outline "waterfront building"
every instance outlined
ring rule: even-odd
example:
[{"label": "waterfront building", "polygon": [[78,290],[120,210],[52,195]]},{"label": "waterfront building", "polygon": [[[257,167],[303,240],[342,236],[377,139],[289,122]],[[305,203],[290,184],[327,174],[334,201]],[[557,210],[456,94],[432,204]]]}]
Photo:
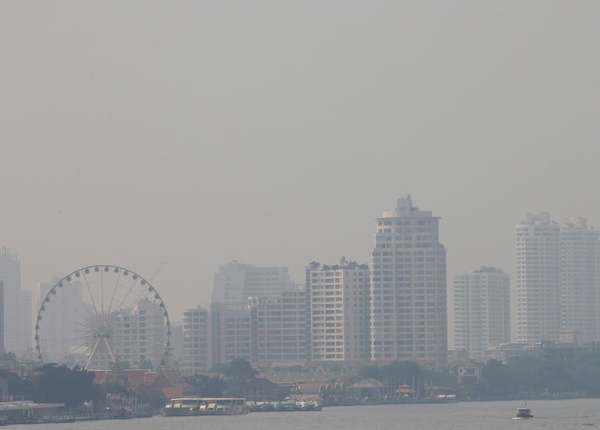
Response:
[{"label": "waterfront building", "polygon": [[364,264],[359,264],[342,259],[339,265],[322,265],[316,262],[311,263],[306,270],[306,280],[309,297],[310,319],[311,359],[315,361],[364,361],[370,359],[370,274],[368,266]]},{"label": "waterfront building", "polygon": [[516,277],[511,298],[514,315],[514,340],[519,343],[538,343],[544,341],[558,341],[560,329],[560,227],[556,222],[552,221],[548,213],[529,213],[527,219],[516,226]]},{"label": "waterfront building", "polygon": [[[286,293],[297,292],[286,267],[263,267],[245,264],[234,261],[220,267],[215,275],[212,294],[211,313],[211,352],[212,364],[225,363],[237,358],[245,359],[253,363],[258,357],[256,321],[252,318],[256,315],[257,310],[252,308],[253,303],[257,305],[263,300],[270,299],[277,301]],[[268,342],[277,343],[275,331]],[[259,306],[265,307],[259,313],[267,310],[267,301]],[[260,337],[266,347],[267,337]],[[262,328],[268,323],[261,319]],[[276,303],[268,311],[275,311]],[[260,333],[267,333],[261,329]],[[263,355],[261,360],[268,356]],[[271,351],[264,354],[270,355]]]},{"label": "waterfront building", "polygon": [[443,368],[447,365],[446,249],[439,241],[439,218],[433,216],[431,212],[422,210],[413,205],[411,197],[399,198],[395,211],[386,212],[378,219],[375,246],[372,252],[371,293],[371,357],[376,362],[413,361],[436,368]]},{"label": "waterfront building", "polygon": [[0,248],[0,279],[3,283],[4,293],[4,342],[6,351],[15,353],[18,356],[23,356],[32,351],[33,341],[33,319],[32,298],[31,291],[22,289],[21,280],[21,263],[20,258],[6,248]]},{"label": "waterfront building", "polygon": [[599,232],[588,225],[586,219],[579,217],[567,219],[561,226],[560,239],[560,327],[562,340],[568,337],[581,344],[585,344],[600,341],[600,247]]},{"label": "waterfront building", "polygon": [[[117,361],[125,363],[132,367],[143,369],[157,368],[161,365],[164,357],[166,340],[166,330],[163,310],[159,305],[145,299],[139,302],[135,308],[127,310],[120,311],[114,316],[115,320],[113,339],[114,352],[101,350],[101,354],[98,354],[98,364],[92,362],[92,368],[105,369],[110,369],[110,354],[114,354]],[[104,359],[109,362],[100,362]]]},{"label": "waterfront building", "polygon": [[303,365],[309,358],[309,316],[306,290],[301,289],[284,292],[277,297],[255,298],[250,299],[252,334],[255,338],[255,352],[254,357],[256,365],[260,367],[283,367],[297,365]]},{"label": "waterfront building", "polygon": [[476,271],[455,275],[453,288],[454,308],[454,337],[455,349],[459,351],[466,351],[469,358],[480,361],[485,359],[487,350],[510,342],[510,275],[499,269],[485,266]]},{"label": "waterfront building", "polygon": [[294,289],[294,285],[290,278],[287,267],[262,267],[238,263],[240,262],[231,262],[220,267],[214,278],[214,284],[212,294],[212,304],[229,305],[236,307],[248,305],[248,297],[258,298],[271,297],[276,297],[285,291]]},{"label": "waterfront building", "polygon": [[230,305],[222,305],[213,303],[211,307],[211,338],[212,364],[218,364],[227,363],[234,359],[243,359],[253,363],[254,360],[255,337],[252,332],[251,310],[248,304],[236,306]]},{"label": "waterfront building", "polygon": [[182,362],[184,354],[184,347],[183,320],[179,320],[171,323],[171,356],[176,366],[179,367]]},{"label": "waterfront building", "polygon": [[186,310],[183,317],[183,351],[181,359],[180,368],[183,375],[191,376],[210,370],[211,364],[210,314],[206,308],[198,307]]}]

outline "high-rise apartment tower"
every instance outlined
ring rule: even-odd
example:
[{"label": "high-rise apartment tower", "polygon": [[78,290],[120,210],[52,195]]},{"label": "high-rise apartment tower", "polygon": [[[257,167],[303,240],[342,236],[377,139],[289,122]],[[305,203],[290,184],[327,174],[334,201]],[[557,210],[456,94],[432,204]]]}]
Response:
[{"label": "high-rise apartment tower", "polygon": [[377,229],[372,257],[371,288],[371,358],[378,362],[388,362],[398,360],[414,360],[431,367],[442,368],[447,365],[446,249],[439,241],[439,218],[433,216],[430,211],[421,210],[413,205],[411,198],[407,196],[398,200],[396,209],[377,219]]},{"label": "high-rise apartment tower", "polygon": [[455,349],[459,351],[466,351],[469,357],[476,360],[484,360],[488,349],[496,347],[502,344],[510,343],[510,276],[502,270],[491,267],[482,267],[478,270],[455,276],[453,288],[454,306],[454,333]]},{"label": "high-rise apartment tower", "polygon": [[365,264],[359,264],[342,259],[339,265],[323,265],[315,262],[310,264],[306,271],[306,278],[310,307],[310,321],[311,359],[317,361],[361,361],[368,360],[370,355],[369,334],[369,267]]},{"label": "high-rise apartment tower", "polygon": [[513,339],[518,343],[537,343],[543,341],[558,341],[560,332],[560,227],[558,223],[552,221],[548,213],[529,213],[527,219],[516,226],[516,263],[515,280],[511,297],[514,316]]},{"label": "high-rise apartment tower", "polygon": [[573,334],[575,339],[582,344],[600,341],[600,240],[598,231],[588,225],[584,217],[568,218],[561,226],[560,243],[560,329],[563,334]]}]

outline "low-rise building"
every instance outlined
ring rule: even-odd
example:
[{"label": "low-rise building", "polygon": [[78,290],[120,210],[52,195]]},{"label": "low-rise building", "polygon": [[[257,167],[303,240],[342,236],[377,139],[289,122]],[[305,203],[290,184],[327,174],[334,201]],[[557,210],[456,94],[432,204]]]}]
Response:
[{"label": "low-rise building", "polygon": [[255,338],[255,350],[254,357],[256,364],[260,367],[270,367],[300,365],[304,364],[309,357],[309,351],[308,328],[309,324],[308,317],[307,295],[305,289],[300,289],[293,291],[287,291],[276,297],[250,299],[250,304],[252,316],[252,334]]}]

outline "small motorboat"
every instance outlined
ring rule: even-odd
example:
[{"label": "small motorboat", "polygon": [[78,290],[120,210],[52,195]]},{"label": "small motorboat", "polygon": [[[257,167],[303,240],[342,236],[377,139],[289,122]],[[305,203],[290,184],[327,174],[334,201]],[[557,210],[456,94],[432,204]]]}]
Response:
[{"label": "small motorboat", "polygon": [[534,417],[535,416],[531,413],[531,409],[525,407],[517,408],[517,412],[516,416],[512,419],[530,419]]}]

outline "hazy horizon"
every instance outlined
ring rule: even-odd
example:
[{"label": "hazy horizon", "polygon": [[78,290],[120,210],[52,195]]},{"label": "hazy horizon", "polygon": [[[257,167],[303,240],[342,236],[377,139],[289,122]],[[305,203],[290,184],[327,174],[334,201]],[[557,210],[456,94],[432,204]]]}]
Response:
[{"label": "hazy horizon", "polygon": [[556,221],[568,216],[585,216],[591,225],[600,226],[600,202],[595,196],[599,173],[600,58],[595,47],[600,37],[600,2],[389,2],[385,1],[275,2],[104,1],[100,2],[6,0],[0,7],[0,45],[2,53],[0,120],[3,154],[0,160],[0,192],[3,197],[0,244],[19,254],[23,263],[23,284],[28,288],[88,264],[121,264],[153,280],[174,315],[193,304],[207,304],[216,267],[234,259],[248,264],[289,266],[294,281],[303,282],[303,267],[312,260],[333,264],[342,256],[366,263],[374,241],[376,216],[395,207],[397,197],[411,193],[415,204],[441,218],[441,240],[448,250],[448,285],[454,274],[489,264],[513,273],[513,227],[531,211],[549,211]]}]

